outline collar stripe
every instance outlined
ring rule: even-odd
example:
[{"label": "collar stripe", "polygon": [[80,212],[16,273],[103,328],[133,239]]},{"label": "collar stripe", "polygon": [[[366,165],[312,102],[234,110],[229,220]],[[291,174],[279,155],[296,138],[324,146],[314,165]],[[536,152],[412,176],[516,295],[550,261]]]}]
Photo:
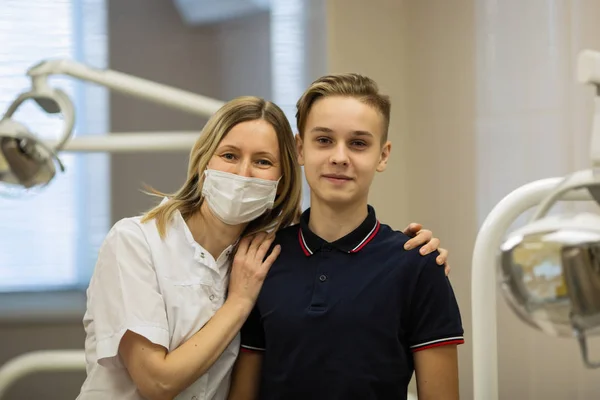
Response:
[{"label": "collar stripe", "polygon": [[359,251],[374,238],[378,231],[380,227],[380,225],[379,221],[376,221],[376,223],[372,230],[369,233],[355,248],[350,251],[350,253],[355,253]]},{"label": "collar stripe", "polygon": [[301,227],[299,227],[298,232],[299,230],[299,234],[298,235],[300,244],[303,251],[306,256],[312,255],[313,253],[307,245],[304,238]]},{"label": "collar stripe", "polygon": [[[364,239],[355,247],[348,253],[355,253],[359,251],[371,241],[376,235],[380,227],[380,222],[377,220],[375,225]],[[298,237],[301,248],[303,252],[306,256],[312,255],[313,251],[309,248],[304,237],[301,226],[298,230]]]}]

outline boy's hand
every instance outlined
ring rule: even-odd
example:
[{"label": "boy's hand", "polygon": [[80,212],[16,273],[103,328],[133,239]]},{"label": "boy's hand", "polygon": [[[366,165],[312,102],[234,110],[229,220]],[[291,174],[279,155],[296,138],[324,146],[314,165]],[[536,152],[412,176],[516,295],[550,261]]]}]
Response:
[{"label": "boy's hand", "polygon": [[420,250],[420,255],[426,255],[436,250],[440,253],[436,260],[439,265],[445,266],[445,272],[448,276],[450,272],[450,265],[447,263],[448,253],[447,249],[439,248],[440,240],[434,237],[432,231],[424,229],[422,229],[422,225],[418,223],[411,223],[404,229],[403,233],[412,238],[408,241],[407,241],[404,247],[407,250],[423,245]]}]

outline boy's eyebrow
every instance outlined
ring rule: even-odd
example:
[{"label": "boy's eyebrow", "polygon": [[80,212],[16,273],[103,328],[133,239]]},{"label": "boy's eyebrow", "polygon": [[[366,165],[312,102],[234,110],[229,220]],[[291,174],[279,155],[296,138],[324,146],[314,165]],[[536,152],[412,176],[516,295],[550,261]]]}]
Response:
[{"label": "boy's eyebrow", "polygon": [[311,132],[331,133],[333,133],[333,130],[329,128],[325,127],[317,126],[313,128],[312,127]]},{"label": "boy's eyebrow", "polygon": [[[332,129],[325,127],[317,126],[313,128],[312,127],[311,132],[332,133],[334,133]],[[350,133],[354,136],[366,136],[373,137],[373,134],[367,131],[361,130],[355,130]]]},{"label": "boy's eyebrow", "polygon": [[352,135],[357,136],[366,136],[373,137],[373,134],[367,131],[357,130],[352,132]]}]

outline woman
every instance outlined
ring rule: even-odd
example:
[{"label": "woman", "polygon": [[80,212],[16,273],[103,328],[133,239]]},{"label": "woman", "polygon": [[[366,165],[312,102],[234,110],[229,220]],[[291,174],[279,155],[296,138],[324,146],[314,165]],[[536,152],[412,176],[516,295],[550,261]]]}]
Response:
[{"label": "woman", "polygon": [[[290,225],[297,217],[301,199],[301,176],[295,152],[294,136],[284,113],[274,104],[255,97],[241,97],[226,103],[207,123],[191,152],[187,180],[179,191],[164,198],[162,202],[143,216],[122,219],[113,226],[101,247],[96,267],[87,292],[88,300],[84,323],[86,339],[87,378],[82,387],[79,399],[171,399],[175,397],[189,399],[226,399],[231,370],[239,349],[239,330],[252,309],[266,273],[280,251],[276,246],[267,257],[273,236],[265,234]],[[416,244],[429,241],[432,237],[428,231],[414,239]]]}]

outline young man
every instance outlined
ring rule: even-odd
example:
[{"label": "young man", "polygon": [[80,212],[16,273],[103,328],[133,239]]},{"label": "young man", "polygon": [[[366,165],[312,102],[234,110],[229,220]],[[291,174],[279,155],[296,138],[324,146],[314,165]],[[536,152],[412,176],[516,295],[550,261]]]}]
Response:
[{"label": "young man", "polygon": [[435,260],[437,252],[421,257],[418,249],[404,250],[408,236],[378,222],[374,209],[368,205],[369,189],[376,172],[383,172],[389,160],[391,145],[387,138],[390,114],[390,102],[370,79],[356,74],[324,76],[313,83],[297,103],[297,149],[311,192],[311,208],[303,213],[300,224],[280,231],[275,242],[281,245],[281,252],[266,278],[254,310],[242,330],[242,350],[234,371],[230,399],[296,400],[404,399],[414,369],[416,373],[419,400],[458,400],[457,344],[463,343],[463,330],[458,306],[448,279]]}]

